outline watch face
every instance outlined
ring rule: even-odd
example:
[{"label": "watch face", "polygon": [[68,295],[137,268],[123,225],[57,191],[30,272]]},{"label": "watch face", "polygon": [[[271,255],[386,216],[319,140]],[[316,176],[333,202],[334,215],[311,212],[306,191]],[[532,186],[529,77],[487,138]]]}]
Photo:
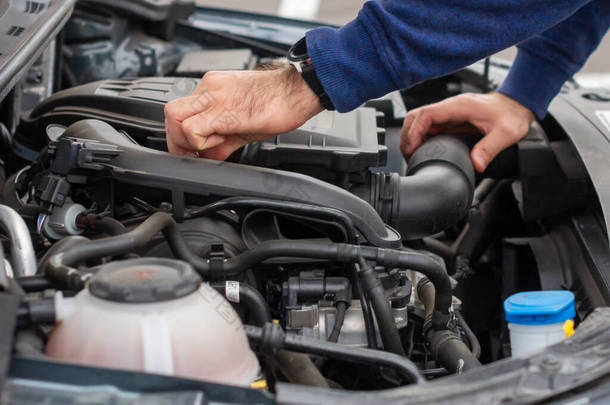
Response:
[{"label": "watch face", "polygon": [[306,40],[304,36],[303,38],[296,42],[291,48],[288,53],[288,59],[293,62],[301,62],[307,60],[309,57],[307,51]]}]

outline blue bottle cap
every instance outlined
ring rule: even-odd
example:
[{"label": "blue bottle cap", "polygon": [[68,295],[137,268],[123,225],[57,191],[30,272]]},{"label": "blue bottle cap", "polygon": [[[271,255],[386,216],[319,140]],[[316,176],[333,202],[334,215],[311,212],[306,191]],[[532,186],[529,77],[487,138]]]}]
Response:
[{"label": "blue bottle cap", "polygon": [[575,317],[574,294],[569,291],[559,290],[561,291],[539,291],[523,292],[517,293],[511,296],[504,301],[504,308],[506,321],[517,324],[528,325],[540,325],[564,322]]}]

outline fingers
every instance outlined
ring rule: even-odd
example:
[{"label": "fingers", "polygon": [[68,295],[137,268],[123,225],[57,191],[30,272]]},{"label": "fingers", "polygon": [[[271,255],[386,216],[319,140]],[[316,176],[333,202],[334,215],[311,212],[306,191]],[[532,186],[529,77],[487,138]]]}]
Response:
[{"label": "fingers", "polygon": [[474,124],[477,118],[477,109],[473,107],[474,101],[470,95],[464,95],[453,97],[431,105],[421,107],[410,112],[405,119],[401,134],[401,148],[404,155],[408,157],[424,142],[428,134],[438,133],[446,124],[458,124],[469,123]]},{"label": "fingers", "polygon": [[518,141],[522,136],[504,126],[498,125],[487,135],[482,138],[474,147],[471,152],[471,159],[477,172],[483,172],[492,160],[503,150],[509,147]]},{"label": "fingers", "polygon": [[[222,135],[214,134],[208,136],[204,138],[200,148],[198,150],[199,152],[203,151],[207,149],[213,148],[224,143],[226,138]],[[201,153],[199,153],[199,156],[201,156]]]},{"label": "fingers", "polygon": [[173,120],[167,118],[165,119],[166,135],[166,139],[169,151],[173,153],[173,152],[170,148],[174,148],[178,147],[182,149],[186,149],[191,150],[193,149],[189,142],[186,139],[182,130],[182,124]]},{"label": "fingers", "polygon": [[182,126],[182,132],[184,136],[193,149],[200,151],[215,147],[224,141],[224,136],[215,133],[215,129],[209,122],[209,114],[205,114],[197,114],[183,121]]},{"label": "fingers", "polygon": [[226,138],[225,142],[214,147],[212,147],[203,151],[199,152],[199,157],[223,161],[227,159],[232,153],[247,143],[243,138],[236,136],[231,136]]},{"label": "fingers", "polygon": [[406,156],[411,156],[416,149],[426,140],[428,132],[434,123],[433,116],[437,110],[433,104],[429,106],[421,107],[415,110],[410,113],[412,117],[410,120],[405,119],[405,124],[401,133],[401,140],[405,139],[405,144],[403,152]]},{"label": "fingers", "polygon": [[409,112],[405,118],[403,124],[401,131],[400,147],[403,154],[406,157],[410,156],[411,153],[407,153],[413,148],[410,146],[411,142],[408,137],[408,133],[411,126],[415,117],[414,112],[417,110],[412,110],[414,111]]},{"label": "fingers", "polygon": [[190,148],[191,147],[186,148],[180,145],[173,141],[173,139],[169,136],[167,136],[167,143],[168,151],[171,153],[181,155],[189,156],[193,157],[197,157],[197,153]]},{"label": "fingers", "polygon": [[181,122],[190,117],[196,114],[208,111],[215,106],[214,101],[209,93],[203,93],[180,98],[171,101],[166,104],[164,110],[166,119],[175,122]]},{"label": "fingers", "polygon": [[182,122],[193,116],[199,116],[203,117],[205,113],[214,107],[211,99],[205,95],[195,95],[174,100],[167,103],[164,108],[165,114],[165,119],[168,147],[172,153],[179,148],[183,150],[200,150],[211,141],[213,146],[219,144],[221,140],[217,139],[208,140],[207,137],[213,133],[205,124],[195,129],[192,122],[188,135],[184,130]]},{"label": "fingers", "polygon": [[409,112],[405,120],[401,133],[401,150],[407,158],[423,143],[428,135],[435,134],[445,131],[454,133],[458,132],[481,133],[485,135],[475,146],[471,153],[471,158],[477,171],[482,172],[501,151],[518,142],[522,137],[526,135],[531,124],[534,120],[534,116],[531,110],[514,100],[499,93],[488,94],[465,94],[449,98],[440,102],[419,108]]},{"label": "fingers", "polygon": [[191,95],[167,103],[165,107],[168,149],[173,152],[180,153],[195,151],[201,156],[224,159],[233,151],[245,143],[270,137],[296,128],[321,109],[318,99],[298,73],[293,75],[293,67],[271,71],[251,72],[208,72]]}]

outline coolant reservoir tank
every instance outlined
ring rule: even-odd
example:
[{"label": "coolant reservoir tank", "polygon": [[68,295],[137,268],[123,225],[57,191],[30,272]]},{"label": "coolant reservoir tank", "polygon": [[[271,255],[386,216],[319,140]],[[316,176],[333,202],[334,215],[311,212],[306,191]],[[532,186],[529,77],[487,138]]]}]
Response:
[{"label": "coolant reservoir tank", "polygon": [[228,301],[213,289],[204,284],[189,264],[175,260],[155,258],[118,261],[103,266],[90,281],[88,287],[73,298],[64,298],[59,294],[56,301],[57,325],[52,331],[46,349],[46,354],[53,359],[97,366],[141,371],[179,376],[236,385],[249,386],[259,375],[258,361],[251,350],[240,319]]}]

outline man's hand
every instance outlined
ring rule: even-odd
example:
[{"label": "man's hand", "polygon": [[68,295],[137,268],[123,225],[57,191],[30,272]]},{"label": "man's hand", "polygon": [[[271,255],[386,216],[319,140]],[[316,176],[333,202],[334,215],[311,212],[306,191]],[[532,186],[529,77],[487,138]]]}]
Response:
[{"label": "man's hand", "polygon": [[273,70],[234,72],[208,72],[191,95],[167,103],[165,107],[165,119],[168,149],[172,153],[222,160],[226,159],[232,152],[250,142],[270,138],[280,133],[296,129],[322,110],[319,100],[298,72],[292,66]]},{"label": "man's hand", "polygon": [[535,116],[532,111],[518,102],[498,92],[487,94],[463,94],[429,105],[410,111],[404,121],[401,136],[401,150],[407,158],[424,142],[427,136],[442,133],[478,133],[483,134],[483,138],[474,146],[470,155],[476,171],[483,172],[493,158],[503,150],[516,143],[527,134]]}]

